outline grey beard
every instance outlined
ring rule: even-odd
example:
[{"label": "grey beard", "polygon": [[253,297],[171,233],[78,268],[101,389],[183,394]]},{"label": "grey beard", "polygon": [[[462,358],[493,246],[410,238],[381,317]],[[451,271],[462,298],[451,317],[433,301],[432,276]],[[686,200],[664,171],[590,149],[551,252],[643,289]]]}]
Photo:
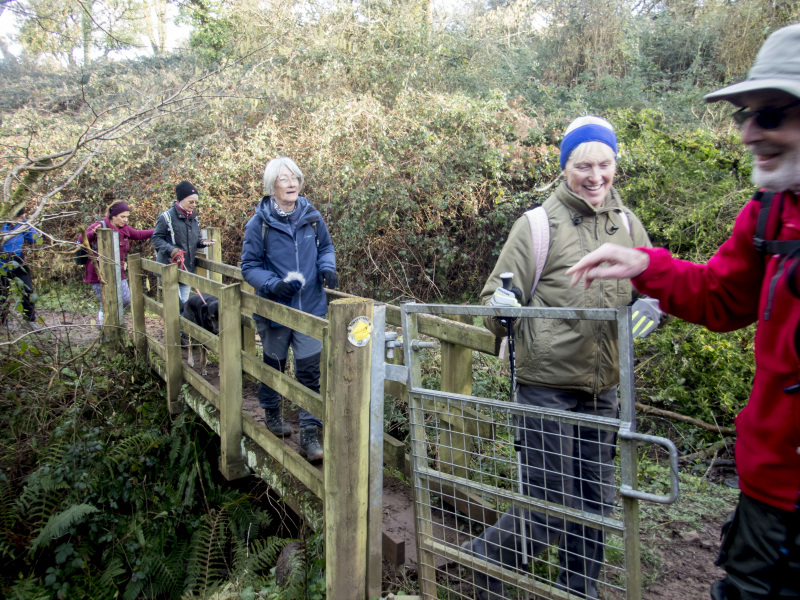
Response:
[{"label": "grey beard", "polygon": [[778,169],[774,171],[764,171],[754,164],[751,177],[751,181],[757,186],[761,188],[768,188],[775,191],[789,190],[800,191],[800,147],[795,147],[784,155],[782,163]]}]

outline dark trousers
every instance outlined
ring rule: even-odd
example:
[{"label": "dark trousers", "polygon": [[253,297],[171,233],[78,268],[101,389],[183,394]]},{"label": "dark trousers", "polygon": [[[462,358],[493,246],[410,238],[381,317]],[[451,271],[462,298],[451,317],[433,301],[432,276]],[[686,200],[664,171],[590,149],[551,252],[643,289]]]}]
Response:
[{"label": "dark trousers", "polygon": [[715,600],[752,600],[795,599],[800,598],[800,511],[784,511],[754,499],[742,493],[735,511],[723,526],[723,541],[716,564],[726,571],[726,577],[714,584],[711,589],[711,597]]},{"label": "dark trousers", "polygon": [[[23,264],[19,265],[0,275],[0,298],[2,298],[3,307],[0,311],[0,323],[5,323],[7,315],[6,304],[9,297],[13,299],[18,298],[17,294],[21,293],[21,302],[23,315],[26,321],[35,321],[35,306],[31,298],[33,290],[33,283],[29,267]],[[16,263],[13,261],[0,267],[2,271]]]},{"label": "dark trousers", "polygon": [[[598,515],[609,515],[613,506],[614,492],[613,450],[615,441],[613,432],[563,423],[539,417],[526,417],[520,428],[522,476],[525,493],[532,497]],[[604,558],[604,536],[601,530],[532,511],[520,518],[520,510],[516,507],[502,515],[498,522],[472,541],[469,551],[510,568],[520,568],[524,538],[528,556],[535,556],[559,540],[559,560],[561,568],[556,585],[573,593],[590,598],[597,598],[597,583]],[[519,404],[592,415],[616,417],[618,409],[616,386],[595,396],[587,393],[519,385],[517,396]],[[521,526],[525,523],[524,537]]]},{"label": "dark trousers", "polygon": [[[262,345],[263,359],[266,364],[283,373],[285,370],[289,347],[293,349],[295,378],[302,384],[315,392],[319,392],[320,366],[322,343],[314,338],[281,326],[276,327],[271,323],[258,320],[256,322]],[[258,392],[259,405],[266,410],[275,410],[281,407],[281,397],[279,393],[263,383],[259,383]],[[301,408],[299,412],[299,424],[301,428],[312,426],[322,427],[321,420]]]}]

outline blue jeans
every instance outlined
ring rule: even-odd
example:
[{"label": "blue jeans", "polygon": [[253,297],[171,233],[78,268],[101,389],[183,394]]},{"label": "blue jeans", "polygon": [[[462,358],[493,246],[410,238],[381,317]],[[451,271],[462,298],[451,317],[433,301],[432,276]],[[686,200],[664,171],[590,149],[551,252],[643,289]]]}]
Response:
[{"label": "blue jeans", "polygon": [[[102,303],[102,297],[101,292],[103,284],[97,283],[90,284],[100,303],[100,309],[98,313],[98,325],[102,326],[104,319],[104,315]],[[123,303],[123,309],[131,305],[131,297],[129,285],[127,279],[123,279],[121,282],[121,287]]]}]

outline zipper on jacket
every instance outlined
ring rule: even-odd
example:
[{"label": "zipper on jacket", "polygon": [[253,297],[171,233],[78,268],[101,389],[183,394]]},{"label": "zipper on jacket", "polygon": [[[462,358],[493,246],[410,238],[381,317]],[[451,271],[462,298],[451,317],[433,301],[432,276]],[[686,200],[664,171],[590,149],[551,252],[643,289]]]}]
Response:
[{"label": "zipper on jacket", "polygon": [[[605,322],[601,321],[596,321],[595,352],[595,363],[593,389],[594,408],[597,409],[597,391],[599,386],[601,361],[601,348],[602,336]],[[599,220],[597,214],[594,219],[594,237],[595,245],[594,250],[598,249],[600,241],[598,232]],[[604,291],[605,281],[601,281],[598,287],[599,293],[599,307],[604,309],[605,305],[604,299],[605,289]]]}]

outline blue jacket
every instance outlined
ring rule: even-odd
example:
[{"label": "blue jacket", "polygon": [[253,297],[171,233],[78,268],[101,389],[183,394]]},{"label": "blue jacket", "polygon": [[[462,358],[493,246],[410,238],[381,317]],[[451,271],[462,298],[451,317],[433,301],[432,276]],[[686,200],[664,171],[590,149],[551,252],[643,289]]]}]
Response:
[{"label": "blue jacket", "polygon": [[[40,236],[33,228],[28,230],[9,239],[2,245],[2,254],[0,254],[0,264],[4,264],[8,259],[12,259],[14,254],[20,263],[23,256],[23,246],[24,242],[35,243]],[[2,232],[12,232],[20,226],[17,224],[5,223],[2,228]]]},{"label": "blue jacket", "polygon": [[[287,217],[279,217],[272,210],[272,197],[264,197],[257,206],[255,214],[246,225],[241,258],[241,270],[245,281],[253,287],[258,295],[273,300],[277,300],[270,294],[275,285],[293,271],[302,273],[305,279],[305,286],[292,298],[291,307],[319,317],[327,315],[327,298],[322,284],[318,279],[318,273],[323,270],[335,271],[334,247],[328,230],[318,210],[304,196],[298,196],[297,208],[300,212],[293,232]],[[262,226],[263,222],[269,227],[266,250],[264,246]],[[316,237],[311,223],[317,221],[317,233]]]}]

